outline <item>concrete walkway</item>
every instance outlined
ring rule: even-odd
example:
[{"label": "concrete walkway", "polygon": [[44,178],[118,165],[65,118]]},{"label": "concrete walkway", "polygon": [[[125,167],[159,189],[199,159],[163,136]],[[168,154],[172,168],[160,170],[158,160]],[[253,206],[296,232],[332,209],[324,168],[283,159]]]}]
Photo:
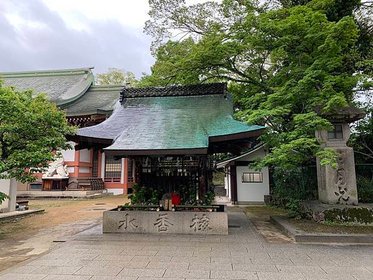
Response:
[{"label": "concrete walkway", "polygon": [[157,280],[186,279],[249,279],[262,280],[282,279],[286,280],[301,279],[342,279],[369,280],[373,279],[373,246],[331,246],[284,244],[271,244],[262,239],[242,212],[229,212],[230,232],[228,236],[151,235],[131,234],[101,234],[101,228],[97,227],[78,235],[72,240],[62,243],[59,247],[40,257],[22,264],[12,269],[6,271],[0,276],[1,280],[35,279],[52,280],[106,280],[117,279],[138,280],[153,279]]}]

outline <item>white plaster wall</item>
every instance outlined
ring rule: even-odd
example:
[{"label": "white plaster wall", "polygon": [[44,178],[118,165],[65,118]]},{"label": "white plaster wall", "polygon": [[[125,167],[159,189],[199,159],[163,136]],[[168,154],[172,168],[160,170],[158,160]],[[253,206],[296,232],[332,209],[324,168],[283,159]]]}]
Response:
[{"label": "white plaster wall", "polygon": [[269,174],[267,166],[260,171],[263,173],[263,183],[242,183],[242,176],[244,172],[258,172],[258,171],[251,169],[247,166],[237,166],[237,199],[239,203],[248,203],[257,202],[264,203],[264,195],[269,195]]},{"label": "white plaster wall", "polygon": [[75,172],[75,168],[73,167],[69,167],[67,169],[69,174],[70,173],[74,173]]},{"label": "white plaster wall", "polygon": [[75,143],[73,142],[67,142],[71,145],[72,149],[67,150],[63,150],[61,151],[64,161],[74,161],[75,159],[75,148],[74,150]]},{"label": "white plaster wall", "polygon": [[121,188],[117,189],[113,188],[109,188],[111,189],[107,189],[108,193],[113,193],[115,195],[119,195],[124,194],[124,190]]},{"label": "white plaster wall", "polygon": [[[0,192],[4,193],[8,195],[9,195],[10,189],[10,180],[0,179]],[[0,212],[3,212],[8,210],[9,205],[9,201],[7,198],[6,200],[1,203],[3,204],[0,204]]]},{"label": "white plaster wall", "polygon": [[79,173],[89,173],[90,171],[88,167],[79,167]]},{"label": "white plaster wall", "polygon": [[231,191],[231,185],[230,168],[232,167],[229,167],[225,169],[225,180],[224,178],[225,184],[225,189],[227,190],[226,193],[230,200],[231,198],[232,200]]},{"label": "white plaster wall", "polygon": [[87,149],[84,149],[80,150],[80,162],[90,162],[90,151]]}]

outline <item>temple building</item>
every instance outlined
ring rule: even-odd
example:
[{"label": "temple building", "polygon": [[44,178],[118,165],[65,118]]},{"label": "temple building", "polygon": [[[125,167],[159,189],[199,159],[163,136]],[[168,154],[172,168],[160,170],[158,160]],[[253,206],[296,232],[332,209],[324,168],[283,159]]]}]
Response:
[{"label": "temple building", "polygon": [[[218,153],[231,153],[239,156],[243,150],[251,148],[258,142],[257,138],[264,130],[263,126],[245,124],[234,119],[232,97],[227,91],[226,84],[216,83],[199,85],[143,88],[125,88],[121,91],[120,98],[112,114],[109,118],[95,126],[81,128],[71,139],[78,144],[77,150],[88,151],[93,155],[97,155],[98,162],[102,161],[102,166],[98,174],[104,170],[105,183],[112,179],[111,183],[124,182],[128,187],[134,182],[156,190],[162,193],[177,192],[181,193],[194,189],[198,197],[202,197],[209,189],[212,168],[214,168],[211,155]],[[126,170],[125,174],[120,172]]]},{"label": "temple building", "polygon": [[[79,69],[72,69],[41,71],[15,72],[0,73],[0,78],[4,83],[5,86],[11,86],[19,90],[31,90],[36,94],[43,93],[61,109],[65,111],[68,122],[79,127],[85,127],[97,124],[105,120],[112,112],[115,104],[118,100],[122,85],[95,85],[92,68],[83,68]],[[43,182],[41,173],[35,182],[28,184],[18,184],[18,194],[24,195],[30,192],[44,190],[65,190],[109,188],[113,186],[112,181],[116,181],[114,186],[117,193],[123,193],[127,187],[120,178],[109,178],[101,177],[101,169],[104,170],[105,166],[105,162],[101,163],[101,157],[97,158],[97,153],[86,149],[78,150],[79,151],[73,150],[62,151],[63,159],[64,164],[67,170],[67,179],[58,180],[56,175],[52,182]],[[102,178],[103,184],[96,180],[92,180],[92,178]],[[76,143],[71,143],[73,148]]]}]

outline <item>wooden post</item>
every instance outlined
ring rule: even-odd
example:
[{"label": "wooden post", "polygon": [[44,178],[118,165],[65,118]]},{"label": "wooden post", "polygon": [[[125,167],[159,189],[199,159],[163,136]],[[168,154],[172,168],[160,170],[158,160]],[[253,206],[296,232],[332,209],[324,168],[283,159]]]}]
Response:
[{"label": "wooden post", "polygon": [[231,199],[233,204],[236,204],[237,202],[237,176],[236,167],[235,165],[231,165],[230,168],[230,172],[231,190]]}]

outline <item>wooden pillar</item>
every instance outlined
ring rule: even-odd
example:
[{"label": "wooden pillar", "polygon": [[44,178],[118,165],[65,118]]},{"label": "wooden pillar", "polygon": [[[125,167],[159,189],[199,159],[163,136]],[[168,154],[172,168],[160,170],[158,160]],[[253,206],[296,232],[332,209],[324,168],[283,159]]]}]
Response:
[{"label": "wooden pillar", "polygon": [[208,156],[201,156],[200,161],[200,167],[199,182],[199,186],[198,197],[201,201],[205,195],[207,191],[208,180],[207,167],[208,162],[207,157]]},{"label": "wooden pillar", "polygon": [[75,154],[74,163],[75,161],[74,168],[74,177],[79,177],[79,173],[80,157],[80,152],[79,150],[75,150]]},{"label": "wooden pillar", "polygon": [[235,165],[231,165],[230,168],[230,172],[231,190],[231,200],[233,204],[237,204],[237,176],[236,167]]}]

